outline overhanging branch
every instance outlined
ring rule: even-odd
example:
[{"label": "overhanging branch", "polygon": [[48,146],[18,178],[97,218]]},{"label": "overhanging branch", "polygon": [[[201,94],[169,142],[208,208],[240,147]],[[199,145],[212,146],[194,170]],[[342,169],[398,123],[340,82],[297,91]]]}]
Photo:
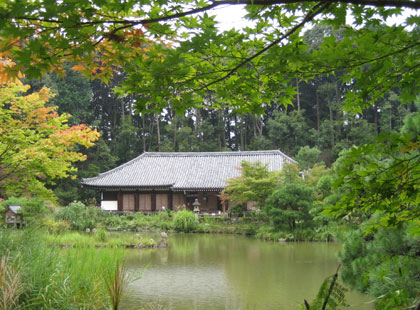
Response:
[{"label": "overhanging branch", "polygon": [[[313,3],[313,0],[216,0],[207,5],[189,10],[167,15],[154,18],[149,18],[137,20],[132,20],[110,19],[105,18],[101,20],[81,22],[71,25],[70,27],[75,28],[88,25],[109,24],[116,24],[123,25],[117,29],[119,30],[139,25],[143,25],[167,21],[189,16],[208,11],[222,5],[247,5],[266,6],[301,3]],[[420,2],[416,1],[398,0],[339,0],[335,1],[331,0],[323,0],[318,3],[329,4],[348,4],[364,6],[400,8],[407,8],[416,10],[420,10]],[[59,24],[65,23],[63,20],[50,18],[46,19],[40,17],[28,16],[19,16],[12,19],[19,20],[34,21]],[[6,15],[1,17],[7,19]]]},{"label": "overhanging branch", "polygon": [[216,84],[228,78],[236,72],[240,68],[265,52],[285,39],[289,37],[308,22],[312,20],[319,14],[330,6],[330,3],[319,2],[310,11],[299,24],[296,25],[288,31],[283,35],[269,44],[265,47],[256,53],[255,53],[241,62],[233,68],[225,75],[220,78],[213,81],[195,90],[196,91],[202,90],[207,88],[212,85]]}]

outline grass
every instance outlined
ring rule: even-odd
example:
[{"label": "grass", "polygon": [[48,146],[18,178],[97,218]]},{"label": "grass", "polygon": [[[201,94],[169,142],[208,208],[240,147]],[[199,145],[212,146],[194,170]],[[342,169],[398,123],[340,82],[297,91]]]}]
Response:
[{"label": "grass", "polygon": [[91,247],[95,248],[106,247],[121,247],[130,248],[137,247],[139,248],[156,247],[161,244],[161,240],[144,237],[140,234],[128,233],[121,232],[115,233],[110,233],[103,230],[99,230],[96,232],[86,233],[74,231],[70,231],[60,234],[45,234],[44,239],[48,244],[63,248],[72,247],[85,247],[87,248]]},{"label": "grass", "polygon": [[104,270],[112,274],[123,263],[124,251],[120,248],[71,248],[64,250],[51,246],[44,237],[45,233],[28,230],[22,231],[0,230],[0,282],[1,309],[14,309],[51,310],[55,309],[66,310],[78,309],[93,310],[109,309],[110,305],[109,296],[104,277]]},{"label": "grass", "polygon": [[22,275],[23,270],[19,260],[13,261],[9,254],[4,254],[0,259],[0,309],[5,310],[10,310],[18,308],[18,300],[24,289],[24,284],[22,280],[23,274]]}]

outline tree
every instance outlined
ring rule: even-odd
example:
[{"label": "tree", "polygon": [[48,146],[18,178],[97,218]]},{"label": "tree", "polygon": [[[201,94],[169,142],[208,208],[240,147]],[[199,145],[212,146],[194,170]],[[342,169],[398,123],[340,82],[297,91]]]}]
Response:
[{"label": "tree", "polygon": [[133,124],[131,116],[123,116],[121,123],[121,127],[118,132],[116,137],[115,148],[115,153],[119,159],[118,164],[122,164],[134,158],[134,157],[138,156],[140,147],[140,142],[137,135],[138,130]]},{"label": "tree", "polygon": [[[320,75],[327,75],[341,72],[340,79],[353,88],[346,94],[345,107],[361,112],[363,108],[373,106],[393,88],[398,87],[404,100],[412,100],[420,82],[420,70],[417,61],[420,51],[417,27],[420,21],[416,15],[420,7],[418,1],[406,0],[397,1],[345,0],[316,2],[301,0],[221,0],[146,1],[140,5],[135,1],[117,2],[76,0],[70,1],[9,1],[0,8],[0,43],[1,57],[10,59],[0,62],[2,76],[13,77],[21,72],[31,77],[38,77],[50,70],[61,72],[66,61],[79,62],[74,68],[89,76],[109,81],[115,71],[123,69],[127,75],[122,85],[122,93],[137,95],[137,108],[161,110],[169,106],[178,111],[207,104],[206,99],[211,93],[213,108],[229,106],[240,112],[263,113],[265,105],[275,102],[288,106],[296,96],[296,81],[303,82]],[[254,23],[255,27],[219,32],[211,9],[225,5],[246,6],[246,18]],[[314,50],[301,34],[302,29],[321,24],[332,28],[330,35],[317,42]],[[392,16],[402,17],[407,28],[385,23]],[[415,13],[403,15],[405,8],[413,9]],[[338,37],[334,31],[344,29]],[[348,16],[352,16],[352,22],[347,24]]]},{"label": "tree", "polygon": [[313,200],[313,189],[302,184],[296,183],[289,183],[274,191],[265,204],[264,209],[275,228],[279,229],[283,223],[284,224],[288,225],[291,230],[296,228],[298,222],[303,222],[305,225],[310,219],[309,211],[312,206]]},{"label": "tree", "polygon": [[[381,214],[381,219],[377,224],[382,226],[399,227],[406,223],[412,224],[415,232],[420,234],[420,210],[419,206],[420,196],[419,191],[420,163],[419,138],[418,133],[407,131],[410,126],[406,126],[401,132],[380,135],[374,143],[353,147],[342,153],[336,163],[335,168],[337,175],[335,187],[341,191],[341,198],[337,204],[328,208],[327,212],[340,216],[344,216],[350,214],[363,216],[369,218],[375,214]],[[411,122],[408,117],[407,125]]]},{"label": "tree", "polygon": [[302,170],[307,170],[313,167],[318,160],[321,153],[320,149],[314,148],[310,148],[309,146],[305,146],[300,148],[297,154],[296,159],[297,160],[299,164],[299,168],[304,169]]},{"label": "tree", "polygon": [[65,114],[59,115],[54,107],[45,106],[52,94],[49,89],[44,88],[37,92],[28,95],[24,93],[30,88],[21,84],[8,84],[0,88],[0,183],[3,195],[35,194],[41,196],[52,198],[52,192],[44,185],[54,183],[55,179],[67,177],[69,173],[76,170],[72,165],[74,162],[86,160],[86,156],[74,149],[76,145],[90,147],[99,136],[98,132],[84,125],[70,126],[66,124],[69,116]]},{"label": "tree", "polygon": [[259,207],[262,207],[266,200],[271,194],[277,185],[278,181],[278,173],[268,171],[267,166],[262,164],[261,162],[249,163],[251,162],[242,161],[241,166],[241,176],[236,178],[229,179],[227,182],[228,184],[222,192],[227,195],[228,200],[234,203],[243,205],[252,201],[257,203]]}]

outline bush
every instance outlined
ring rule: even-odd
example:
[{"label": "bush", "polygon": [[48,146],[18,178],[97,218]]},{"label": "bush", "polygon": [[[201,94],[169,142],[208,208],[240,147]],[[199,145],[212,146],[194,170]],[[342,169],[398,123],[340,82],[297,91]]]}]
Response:
[{"label": "bush", "polygon": [[238,205],[240,204],[233,206],[229,207],[228,212],[232,214],[234,216],[239,217],[243,216],[247,209],[246,205]]},{"label": "bush", "polygon": [[66,221],[59,220],[57,221],[50,218],[48,218],[44,220],[42,225],[49,233],[56,234],[60,234],[65,232],[69,230],[70,228],[70,224]]},{"label": "bush", "polygon": [[174,229],[179,232],[190,232],[196,229],[197,227],[197,221],[196,217],[194,213],[188,210],[181,210],[176,213],[173,221]]},{"label": "bush", "polygon": [[8,200],[1,202],[1,209],[4,210],[9,205],[21,205],[21,212],[27,225],[39,225],[42,218],[47,215],[48,209],[45,205],[44,201],[42,199],[36,198],[29,199],[23,198],[10,197]]},{"label": "bush", "polygon": [[54,217],[58,220],[64,220],[69,222],[72,229],[79,230],[83,230],[96,228],[99,224],[104,222],[109,215],[98,208],[94,207],[88,207],[82,203],[76,201],[71,203],[66,207],[61,207]]},{"label": "bush", "polygon": [[313,204],[313,189],[304,185],[296,183],[289,183],[272,193],[272,194],[265,204],[264,209],[274,227],[279,230],[283,225],[287,225],[289,229],[293,231],[297,228],[304,226],[307,226],[311,219],[309,212]]}]

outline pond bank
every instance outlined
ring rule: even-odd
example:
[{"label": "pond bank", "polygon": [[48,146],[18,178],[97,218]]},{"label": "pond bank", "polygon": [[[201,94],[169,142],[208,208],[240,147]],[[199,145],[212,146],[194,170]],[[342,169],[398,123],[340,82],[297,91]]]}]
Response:
[{"label": "pond bank", "polygon": [[62,248],[112,248],[117,247],[131,249],[160,248],[164,248],[168,246],[168,241],[166,233],[165,233],[160,236],[155,236],[152,238],[148,236],[143,236],[138,233],[110,233],[99,230],[98,232],[84,233],[75,231],[67,232],[60,234],[45,234],[44,238],[48,244]]}]

